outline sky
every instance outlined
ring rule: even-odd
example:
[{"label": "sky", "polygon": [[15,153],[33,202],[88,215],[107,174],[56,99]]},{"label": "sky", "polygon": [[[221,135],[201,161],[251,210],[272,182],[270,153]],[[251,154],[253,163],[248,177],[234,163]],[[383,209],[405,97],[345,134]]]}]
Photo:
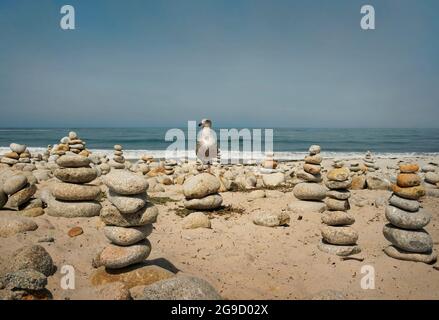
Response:
[{"label": "sky", "polygon": [[[439,0],[361,0],[269,0],[102,0],[64,1],[0,0],[0,127],[133,127],[186,126],[187,120],[212,119],[215,126],[269,127],[382,127],[439,128],[439,18]],[[374,5],[376,15],[376,29],[365,31],[360,28],[361,8],[365,4]],[[60,8],[66,4],[74,5],[76,30],[60,29]]]}]

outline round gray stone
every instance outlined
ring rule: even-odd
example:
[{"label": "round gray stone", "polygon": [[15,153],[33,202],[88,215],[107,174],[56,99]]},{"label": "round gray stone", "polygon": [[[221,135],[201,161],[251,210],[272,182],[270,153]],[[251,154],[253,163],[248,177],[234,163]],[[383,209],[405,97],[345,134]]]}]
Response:
[{"label": "round gray stone", "polygon": [[144,261],[149,255],[151,251],[151,243],[146,239],[141,242],[130,246],[119,246],[111,244],[102,251],[100,255],[100,261],[106,268],[113,269],[118,269]]},{"label": "round gray stone", "polygon": [[147,197],[146,192],[138,195],[134,195],[128,196],[120,195],[116,193],[110,189],[107,193],[107,198],[121,213],[125,214],[129,214],[134,213],[142,209],[146,205]]},{"label": "round gray stone", "polygon": [[416,200],[411,200],[403,198],[400,197],[394,194],[389,198],[389,203],[394,206],[406,211],[415,212],[419,210],[420,206],[419,202]]},{"label": "round gray stone", "polygon": [[326,196],[327,189],[323,186],[315,183],[298,183],[293,189],[293,193],[295,197],[301,200],[323,200]]},{"label": "round gray stone", "polygon": [[221,207],[223,199],[222,199],[221,195],[217,194],[213,194],[200,199],[193,199],[184,201],[184,206],[186,209],[195,210],[213,210],[218,208]]},{"label": "round gray stone", "polygon": [[77,183],[81,184],[90,182],[97,178],[97,171],[93,168],[64,168],[60,169],[56,169],[54,172],[55,177],[64,182],[69,183]]},{"label": "round gray stone", "polygon": [[109,189],[121,195],[132,195],[141,194],[145,192],[148,187],[148,183],[143,177],[131,172],[124,170],[118,169],[114,169],[102,179],[105,184],[106,184]]},{"label": "round gray stone", "polygon": [[124,214],[120,212],[117,208],[112,205],[107,205],[103,207],[100,213],[100,217],[103,222],[107,225],[111,225],[123,227],[140,226],[156,222],[157,217],[159,213],[158,208],[147,202],[147,205],[143,208],[137,212],[132,214]]},{"label": "round gray stone", "polygon": [[431,214],[426,211],[427,210],[421,208],[418,212],[409,212],[405,211],[393,206],[386,206],[385,213],[386,217],[390,223],[397,227],[405,229],[413,230],[417,230],[421,229],[429,223],[431,218]]},{"label": "round gray stone", "polygon": [[153,229],[152,224],[148,224],[143,226],[137,227],[128,227],[130,228],[125,227],[109,226],[104,227],[104,235],[114,244],[122,246],[128,246],[139,242],[145,239],[152,233]]},{"label": "round gray stone", "polygon": [[6,194],[11,195],[19,191],[25,187],[28,183],[28,179],[23,175],[16,175],[9,178],[4,182],[3,186],[3,190]]},{"label": "round gray stone", "polygon": [[410,252],[418,253],[422,253],[431,252],[433,247],[433,242],[431,236],[424,230],[406,230],[395,227],[390,224],[386,224],[383,229],[383,233],[386,239],[390,242],[396,247],[403,250]]}]

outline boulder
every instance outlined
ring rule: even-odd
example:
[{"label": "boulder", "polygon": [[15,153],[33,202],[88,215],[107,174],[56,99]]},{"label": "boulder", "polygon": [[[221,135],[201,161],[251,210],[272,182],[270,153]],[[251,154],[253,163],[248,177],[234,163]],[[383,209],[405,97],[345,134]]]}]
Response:
[{"label": "boulder", "polygon": [[103,181],[107,186],[112,191],[121,195],[135,195],[144,193],[148,188],[148,183],[143,177],[131,172],[125,170],[115,169],[108,174],[103,178]]},{"label": "boulder", "polygon": [[46,276],[52,275],[55,271],[55,267],[52,259],[49,253],[42,246],[38,245],[32,245],[30,246],[25,246],[17,250],[12,256],[9,267],[12,272],[25,269],[33,269],[40,272]]},{"label": "boulder", "polygon": [[390,181],[378,175],[374,174],[368,174],[366,177],[366,181],[368,189],[373,190],[389,190],[391,185]]},{"label": "boulder", "polygon": [[218,178],[213,175],[206,173],[202,173],[197,175],[196,175],[186,179],[183,185],[183,193],[187,199],[199,199],[218,192],[220,188],[220,182]]},{"label": "boulder", "polygon": [[54,176],[60,180],[64,182],[71,183],[80,183],[78,184],[89,183],[97,178],[97,173],[96,169],[92,168],[61,168],[54,171]]},{"label": "boulder", "polygon": [[276,172],[278,173],[266,174],[262,175],[262,178],[265,186],[268,187],[276,187],[280,185],[285,181],[285,177],[283,173],[281,172]]},{"label": "boulder", "polygon": [[426,211],[425,209],[421,209],[415,212],[409,212],[390,205],[386,207],[385,214],[388,221],[393,225],[400,228],[412,230],[416,230],[421,229],[429,223],[431,218],[431,214]]},{"label": "boulder", "polygon": [[25,217],[22,217],[12,213],[0,213],[0,237],[6,238],[14,235],[20,233],[37,230],[38,226],[33,220]]},{"label": "boulder", "polygon": [[210,220],[207,215],[201,212],[194,212],[187,215],[189,216],[184,217],[182,223],[183,229],[208,228],[211,228],[211,224]]}]

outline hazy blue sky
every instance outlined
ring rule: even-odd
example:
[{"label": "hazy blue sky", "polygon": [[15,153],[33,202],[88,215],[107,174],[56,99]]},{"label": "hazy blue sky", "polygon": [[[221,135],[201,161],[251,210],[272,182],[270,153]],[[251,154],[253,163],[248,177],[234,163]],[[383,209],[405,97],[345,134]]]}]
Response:
[{"label": "hazy blue sky", "polygon": [[[213,119],[216,126],[366,127],[439,127],[439,1],[435,0],[367,0],[321,1],[311,0],[145,0],[133,1],[90,0],[84,1],[0,0],[0,127],[29,126],[82,127],[99,126],[184,126],[186,121],[207,117]],[[76,10],[76,31],[64,31],[59,28],[60,9],[63,4],[73,4]],[[360,26],[362,4],[373,4],[376,11],[376,31],[363,31]]]}]

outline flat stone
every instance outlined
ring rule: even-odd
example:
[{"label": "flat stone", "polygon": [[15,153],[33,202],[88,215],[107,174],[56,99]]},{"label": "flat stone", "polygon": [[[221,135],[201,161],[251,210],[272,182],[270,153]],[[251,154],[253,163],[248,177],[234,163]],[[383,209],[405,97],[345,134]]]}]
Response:
[{"label": "flat stone", "polygon": [[213,210],[218,208],[221,207],[223,199],[222,199],[221,195],[217,194],[213,194],[200,199],[195,199],[185,200],[184,202],[184,206],[186,209],[195,210]]},{"label": "flat stone", "polygon": [[308,182],[315,183],[319,183],[322,181],[322,177],[321,174],[311,174],[303,170],[299,170],[296,174],[296,177],[300,179],[304,180]]},{"label": "flat stone", "polygon": [[254,199],[259,199],[267,197],[266,196],[265,190],[257,190],[250,192],[248,195],[249,199],[256,200]]},{"label": "flat stone", "polygon": [[326,198],[324,201],[328,210],[337,211],[346,211],[350,209],[350,205],[348,200],[339,200],[331,198]]},{"label": "flat stone", "polygon": [[400,228],[412,230],[417,230],[421,229],[429,223],[431,218],[431,214],[426,211],[427,210],[421,208],[418,212],[408,212],[400,209],[390,205],[386,207],[385,214],[388,221],[395,226]]},{"label": "flat stone", "polygon": [[339,245],[353,245],[357,243],[358,237],[358,232],[351,227],[340,227],[326,226],[322,228],[321,233],[324,241],[330,244]]},{"label": "flat stone", "polygon": [[19,191],[10,196],[7,203],[6,204],[7,207],[11,208],[18,209],[18,207],[24,204],[30,200],[32,196],[36,193],[37,189],[35,185],[28,185],[23,189]]},{"label": "flat stone", "polygon": [[418,230],[408,230],[400,229],[391,225],[392,224],[386,224],[383,229],[383,233],[386,239],[390,242],[396,247],[403,250],[416,253],[422,253],[431,252],[433,247],[433,242],[431,237],[424,229]]},{"label": "flat stone", "polygon": [[90,217],[99,216],[101,208],[100,203],[95,201],[62,201],[54,199],[50,199],[48,203],[47,214],[51,216],[60,217],[70,218],[79,217]]},{"label": "flat stone", "polygon": [[313,174],[313,175],[320,174],[321,170],[321,167],[322,166],[313,164],[305,163],[303,166],[303,170],[308,173]]},{"label": "flat stone", "polygon": [[355,218],[353,214],[347,212],[341,211],[328,211],[323,214],[321,219],[324,224],[331,226],[335,226],[350,225],[354,223],[355,222]]},{"label": "flat stone", "polygon": [[157,208],[151,204],[149,202],[144,208],[133,214],[123,214],[115,207],[113,205],[105,206],[102,209],[100,215],[101,220],[107,225],[111,225],[123,227],[140,226],[156,222],[157,217],[159,212]]},{"label": "flat stone", "polygon": [[103,181],[107,186],[112,191],[121,195],[135,195],[145,193],[148,188],[148,182],[143,177],[131,172],[125,170],[115,169],[108,174],[103,178]]},{"label": "flat stone", "polygon": [[152,232],[153,228],[152,224],[145,224],[147,225],[136,227],[128,227],[130,228],[125,227],[109,226],[104,227],[104,235],[114,244],[121,246],[128,246],[139,242],[147,238]]},{"label": "flat stone", "polygon": [[419,171],[419,165],[415,164],[401,164],[399,167],[401,173],[417,173],[415,172]]},{"label": "flat stone", "polygon": [[355,245],[350,246],[340,245],[334,245],[323,242],[325,241],[320,241],[318,245],[318,249],[326,253],[339,256],[347,256],[357,254],[361,252],[361,248],[359,246]]},{"label": "flat stone", "polygon": [[421,262],[428,264],[432,264],[436,262],[437,260],[437,254],[432,252],[430,253],[413,253],[405,251],[393,246],[387,246],[383,251],[389,256],[396,259],[408,261]]},{"label": "flat stone", "polygon": [[24,217],[37,217],[42,215],[45,213],[43,208],[39,207],[35,207],[37,208],[24,209],[26,210],[19,211],[20,215]]},{"label": "flat stone", "polygon": [[89,167],[91,160],[88,158],[83,156],[77,155],[66,155],[59,157],[56,161],[56,162],[60,167],[67,168],[72,168]]},{"label": "flat stone", "polygon": [[352,179],[350,176],[349,179],[345,181],[339,181],[325,180],[325,183],[326,187],[332,190],[344,189],[348,189],[351,185],[352,181]]},{"label": "flat stone", "polygon": [[3,280],[8,288],[14,289],[35,290],[40,290],[44,289],[47,284],[47,277],[42,273],[32,269],[23,269],[10,273],[6,274]]},{"label": "flat stone", "polygon": [[[262,177],[263,182],[266,187],[276,187],[280,185],[284,182],[285,182],[285,175],[281,172],[276,172],[278,173],[267,174],[263,174]],[[256,177],[254,180],[254,185],[256,185]]]},{"label": "flat stone", "polygon": [[406,211],[415,212],[419,210],[420,206],[419,202],[415,200],[411,200],[403,198],[400,197],[394,194],[389,198],[389,203],[394,206]]},{"label": "flat stone", "polygon": [[56,169],[54,172],[54,176],[60,180],[64,182],[71,183],[80,183],[78,184],[89,183],[97,178],[97,173],[96,169],[92,168],[63,168],[61,169]]},{"label": "flat stone", "polygon": [[101,190],[99,186],[89,185],[84,185],[69,183],[53,183],[50,187],[52,195],[58,200],[69,201],[88,201],[95,200],[101,195]]},{"label": "flat stone", "polygon": [[23,175],[16,175],[9,178],[4,182],[3,186],[3,190],[7,195],[11,195],[19,191],[25,187],[28,183],[28,182],[27,178]]},{"label": "flat stone", "polygon": [[287,225],[290,221],[290,216],[285,212],[262,212],[257,214],[256,214],[253,219],[254,224],[262,226],[271,227],[282,226]]},{"label": "flat stone", "polygon": [[3,211],[0,215],[0,237],[9,237],[19,233],[37,230],[38,226],[33,220],[28,218],[19,216],[15,214],[9,213],[11,214],[3,213]]},{"label": "flat stone", "polygon": [[421,178],[417,174],[411,173],[402,173],[397,176],[397,184],[398,186],[403,188],[408,187],[412,187],[419,186],[421,183]]},{"label": "flat stone", "polygon": [[406,188],[402,188],[396,185],[392,185],[392,189],[395,194],[403,198],[414,200],[417,200],[423,196],[425,196],[425,189],[423,186],[419,186]]},{"label": "flat stone", "polygon": [[432,184],[435,184],[439,183],[439,174],[437,173],[431,172],[427,172],[425,176],[425,181]]},{"label": "flat stone", "polygon": [[28,246],[25,246],[15,251],[10,260],[10,265],[9,267],[12,272],[24,269],[33,269],[40,272],[46,276],[49,276],[53,274],[55,270],[55,265],[54,267],[53,261],[50,255],[42,246],[38,245],[32,245]]},{"label": "flat stone", "polygon": [[159,281],[145,288],[142,300],[220,300],[222,299],[218,292],[205,280],[189,276],[179,276]]},{"label": "flat stone", "polygon": [[184,217],[182,221],[182,225],[183,229],[187,229],[206,228],[211,228],[211,224],[210,220],[207,215],[201,212],[194,212],[187,215],[189,216]]},{"label": "flat stone", "polygon": [[326,207],[325,203],[316,201],[295,201],[288,204],[288,210],[298,214],[315,213],[321,213],[325,211]]},{"label": "flat stone", "polygon": [[146,192],[141,194],[128,196],[120,195],[116,193],[110,189],[107,193],[107,197],[110,202],[123,214],[129,214],[137,212],[142,209],[146,205],[147,197]]},{"label": "flat stone", "polygon": [[317,155],[307,156],[305,158],[305,163],[311,164],[318,165],[322,162],[323,159],[321,155],[319,154],[315,154]]},{"label": "flat stone", "polygon": [[117,269],[129,266],[144,261],[149,255],[151,251],[151,245],[147,238],[141,242],[130,246],[118,246],[111,244],[102,251],[100,255],[100,261],[106,268],[113,269]]},{"label": "flat stone", "polygon": [[82,234],[83,234],[83,229],[80,227],[75,227],[71,228],[68,232],[68,236],[71,237],[76,237]]},{"label": "flat stone", "polygon": [[326,196],[327,189],[323,186],[315,183],[298,183],[293,189],[293,193],[295,197],[301,200],[323,200]]},{"label": "flat stone", "polygon": [[373,190],[386,190],[390,189],[391,184],[390,181],[376,174],[368,174],[366,177],[366,181],[368,189]]},{"label": "flat stone", "polygon": [[331,181],[338,181],[342,182],[348,180],[350,175],[350,171],[348,168],[344,167],[345,168],[338,168],[330,170],[327,174],[327,179]]},{"label": "flat stone", "polygon": [[342,200],[346,200],[350,198],[351,194],[348,190],[329,190],[328,192],[327,190],[326,196],[335,199]]},{"label": "flat stone", "polygon": [[197,175],[190,177],[186,179],[183,185],[183,193],[187,199],[198,199],[203,198],[209,195],[217,193],[221,187],[219,179],[213,175],[208,173],[202,173]]},{"label": "flat stone", "polygon": [[155,265],[134,265],[119,269],[107,269],[104,267],[99,268],[92,273],[90,278],[92,286],[100,286],[106,284],[117,282],[120,282],[126,285],[128,289],[138,286],[143,286],[152,284],[158,281],[171,278],[175,276],[175,274],[165,269]]}]

